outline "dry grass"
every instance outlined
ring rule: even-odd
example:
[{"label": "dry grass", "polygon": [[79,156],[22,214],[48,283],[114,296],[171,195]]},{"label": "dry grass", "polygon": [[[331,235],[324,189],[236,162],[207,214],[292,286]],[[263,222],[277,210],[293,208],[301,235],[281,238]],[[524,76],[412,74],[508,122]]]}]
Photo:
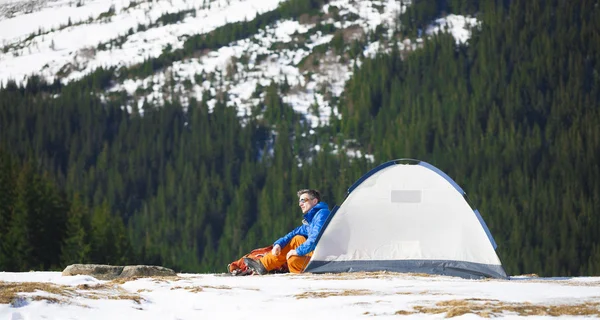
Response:
[{"label": "dry grass", "polygon": [[415,313],[413,312],[403,310],[399,310],[395,312],[395,315],[410,315]]},{"label": "dry grass", "polygon": [[[76,292],[70,287],[56,285],[51,283],[29,282],[22,283],[16,282],[0,282],[0,304],[8,304],[13,302],[18,297],[19,293],[30,293],[39,291],[61,296],[72,296]],[[34,300],[41,300],[45,299],[54,302],[59,299],[53,298],[35,297]]]},{"label": "dry grass", "polygon": [[415,292],[400,291],[395,293],[397,295],[430,295],[435,296],[444,295],[448,295],[448,293],[440,292],[425,291]]},{"label": "dry grass", "polygon": [[592,287],[600,287],[600,282],[566,282],[565,285],[570,286],[575,286]]},{"label": "dry grass", "polygon": [[394,294],[399,295],[412,295],[417,293],[413,292],[406,292],[402,291],[404,292],[397,292]]},{"label": "dry grass", "polygon": [[110,283],[117,285],[120,285],[130,281],[134,281],[138,279],[140,279],[140,277],[131,277],[127,278],[120,278],[114,279],[109,282]]},{"label": "dry grass", "polygon": [[56,304],[64,304],[68,303],[68,300],[54,297],[35,296],[31,298],[31,299],[35,301],[45,301],[49,303]]},{"label": "dry grass", "polygon": [[448,293],[440,292],[423,291],[422,291],[417,294],[422,295],[435,295],[433,296],[442,295],[448,295]]},{"label": "dry grass", "polygon": [[179,286],[174,286],[176,287],[173,287],[169,290],[178,290],[183,289],[181,290],[186,290],[192,293],[196,293],[204,291],[203,287],[197,286],[187,286],[183,287]]},{"label": "dry grass", "polygon": [[581,282],[565,280],[557,280],[559,281],[553,280],[550,281],[546,280],[539,280],[535,279],[537,280],[525,280],[526,283],[548,283],[550,282],[566,286],[585,287],[600,287],[600,281],[588,282]]},{"label": "dry grass", "polygon": [[134,276],[136,277],[132,277],[118,278],[111,281],[110,282],[110,283],[119,285],[130,281],[134,281],[140,279],[151,279],[156,283],[162,283],[178,281],[183,279],[182,277],[178,276]]},{"label": "dry grass", "polygon": [[79,296],[86,299],[99,300],[104,300],[102,299],[111,300],[130,300],[135,302],[139,304],[145,300],[137,293],[132,293],[125,290],[119,287],[120,288],[113,289],[113,291],[105,291],[101,290],[86,292],[79,292]]},{"label": "dry grass", "polygon": [[258,288],[240,288],[242,287],[238,288],[239,289],[245,290],[256,291],[260,291],[260,289]]},{"label": "dry grass", "polygon": [[483,279],[478,281],[506,281],[520,283],[543,283],[547,284],[549,283],[566,286],[573,286],[577,287],[581,286],[586,287],[600,287],[600,281],[596,280],[592,281],[576,281],[576,278],[566,278],[562,279],[550,278],[540,278],[533,274],[528,275],[522,275],[525,276],[531,277],[531,279],[518,279],[504,280],[489,278]]},{"label": "dry grass", "polygon": [[[129,292],[117,285],[108,283],[91,285],[85,284],[79,285],[75,287],[50,283],[32,282],[0,282],[0,304],[7,304],[12,303],[19,299],[38,301],[43,300],[52,303],[56,303],[69,304],[72,297],[79,297],[96,300],[102,299],[115,300],[130,300],[139,304],[143,299],[137,294]],[[40,293],[34,296],[22,296],[21,293]],[[45,293],[52,295],[52,296],[45,295]]]},{"label": "dry grass", "polygon": [[507,303],[496,300],[474,299],[464,299],[460,300],[449,300],[436,303],[434,306],[417,306],[413,307],[414,311],[400,310],[394,313],[398,315],[408,315],[417,313],[438,314],[445,314],[446,319],[467,314],[474,314],[486,318],[499,316],[505,313],[511,313],[520,316],[551,316],[555,317],[562,316],[600,316],[600,302],[589,302],[577,304],[547,305],[524,303]]},{"label": "dry grass", "polygon": [[431,274],[423,273],[407,273],[406,275],[414,277],[429,277],[427,278],[434,277],[440,277],[440,275]]},{"label": "dry grass", "polygon": [[[77,293],[82,297],[97,300],[103,299],[116,300],[131,300],[139,304],[140,304],[143,299],[137,294],[133,294],[125,290],[115,283],[110,282],[108,283],[101,283],[89,285],[87,284],[83,284],[76,286],[76,289],[81,290]],[[138,289],[138,293],[140,292]]]},{"label": "dry grass", "polygon": [[[169,290],[176,290],[180,289],[187,290],[193,293],[201,292],[205,289],[229,290],[230,290],[234,289],[233,288],[229,286],[222,285],[218,286],[204,285],[206,286],[184,286],[186,287],[178,286],[173,287]],[[257,289],[247,289],[250,290],[259,290]]]},{"label": "dry grass", "polygon": [[231,290],[232,288],[233,287],[223,285],[215,286],[211,286],[207,285],[203,287],[206,288],[216,289],[223,290]]},{"label": "dry grass", "polygon": [[321,298],[325,298],[335,296],[356,296],[371,295],[375,293],[369,290],[355,289],[350,290],[334,291],[314,291],[301,293],[294,296],[297,299]]},{"label": "dry grass", "polygon": [[112,285],[108,283],[99,283],[95,284],[81,284],[74,287],[78,290],[106,290],[118,287],[118,285]]},{"label": "dry grass", "polygon": [[125,294],[111,295],[106,297],[107,299],[112,300],[130,300],[136,302],[137,304],[141,304],[142,301],[145,301],[142,297],[136,294],[128,293],[129,294]]}]

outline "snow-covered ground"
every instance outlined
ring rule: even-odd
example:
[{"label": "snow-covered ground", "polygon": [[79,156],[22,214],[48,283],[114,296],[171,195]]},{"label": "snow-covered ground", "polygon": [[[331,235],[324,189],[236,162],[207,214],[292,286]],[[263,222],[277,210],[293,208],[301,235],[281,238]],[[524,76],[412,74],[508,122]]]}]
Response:
[{"label": "snow-covered ground", "polygon": [[221,319],[275,318],[320,320],[333,318],[351,319],[375,316],[381,318],[436,319],[450,317],[464,319],[495,318],[514,318],[543,319],[556,317],[575,318],[600,317],[600,277],[575,278],[552,278],[514,277],[509,280],[468,280],[449,277],[390,273],[310,274],[295,275],[287,274],[260,276],[233,277],[210,274],[183,274],[170,278],[144,278],[127,281],[100,281],[88,276],[63,276],[58,272],[29,272],[25,273],[0,273],[0,319],[18,320],[43,319]]}]

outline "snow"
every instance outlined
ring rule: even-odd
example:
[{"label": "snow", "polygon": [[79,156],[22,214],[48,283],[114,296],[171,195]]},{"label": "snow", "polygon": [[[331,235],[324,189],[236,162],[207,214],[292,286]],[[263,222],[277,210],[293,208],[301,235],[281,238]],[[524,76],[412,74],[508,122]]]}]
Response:
[{"label": "snow", "polygon": [[[196,34],[204,34],[228,23],[252,19],[258,14],[275,9],[283,0],[218,0],[204,1],[176,0],[14,0],[0,0],[0,54],[0,85],[11,79],[23,83],[31,74],[38,74],[52,82],[57,76],[64,83],[77,80],[99,67],[131,66],[169,50],[181,48],[186,38]],[[186,108],[191,99],[200,100],[205,92],[209,92],[208,105],[212,110],[219,99],[226,98],[228,106],[237,108],[241,120],[255,108],[265,108],[260,104],[266,94],[263,88],[274,82],[280,84],[287,82],[290,91],[280,93],[282,100],[303,116],[312,128],[328,124],[331,116],[341,117],[336,104],[352,74],[354,65],[360,68],[362,61],[343,58],[331,48],[320,54],[312,52],[315,47],[329,44],[334,37],[334,33],[308,32],[317,25],[313,21],[280,20],[251,36],[215,50],[189,57],[143,79],[132,78],[123,80],[99,95],[104,102],[110,92],[126,92],[130,100],[122,108],[132,112],[136,109],[140,110],[145,101],[158,106],[177,97]],[[337,30],[342,30],[347,44],[354,39],[366,39],[365,35],[382,25],[387,32],[382,38],[369,40],[362,50],[366,59],[390,52],[398,15],[407,9],[396,0],[332,0],[321,9],[326,14],[337,11],[338,20],[331,14],[322,24],[333,24]],[[458,43],[468,41],[471,26],[479,25],[474,18],[449,15],[436,20],[426,31],[427,36],[446,30],[452,33]],[[192,10],[182,21],[169,25],[156,24],[158,18],[167,13],[177,13]],[[398,45],[400,50],[416,50],[424,43],[419,39],[403,39]],[[361,150],[349,150],[345,153],[351,157],[363,157]],[[100,17],[111,8],[115,10],[111,17]],[[373,156],[366,154],[366,158],[373,161]]]},{"label": "snow", "polygon": [[[234,319],[265,315],[285,315],[286,319],[330,319],[333,314],[336,318],[349,319],[375,315],[384,318],[396,318],[405,313],[408,318],[431,319],[443,318],[450,311],[460,310],[443,307],[453,303],[468,309],[461,319],[478,319],[477,307],[489,308],[482,316],[504,318],[520,318],[525,316],[510,310],[509,306],[524,306],[530,309],[543,306],[544,310],[564,305],[588,305],[594,315],[598,315],[600,281],[599,277],[561,278],[514,277],[509,280],[469,280],[450,277],[392,273],[304,274],[282,274],[262,276],[233,277],[214,274],[182,274],[169,278],[143,278],[122,282],[101,281],[88,276],[63,276],[58,272],[34,272],[14,273],[2,272],[0,276],[0,283],[33,282],[54,284],[75,290],[74,294],[52,294],[42,291],[19,294],[20,298],[13,300],[13,304],[0,304],[0,319],[197,319],[201,318]],[[553,318],[546,313],[537,313],[535,319]],[[33,299],[34,296],[56,298],[58,302],[42,298]],[[426,312],[438,309],[438,313]]]},{"label": "snow", "polygon": [[363,54],[368,57],[375,57],[379,51],[380,49],[380,45],[379,41],[376,41],[371,43],[363,50]]},{"label": "snow", "polygon": [[471,35],[471,28],[480,25],[476,18],[466,17],[458,15],[451,14],[443,18],[436,19],[435,23],[429,26],[426,31],[426,34],[430,35],[435,34],[441,31],[447,30],[456,40],[456,44],[462,43],[466,43]]},{"label": "snow", "polygon": [[[142,96],[137,95],[136,103],[139,107],[145,99],[159,105],[170,99],[169,93],[163,92],[162,88],[167,79],[174,78],[176,92],[183,94],[182,102],[186,105],[190,98],[200,99],[204,91],[210,91],[212,96],[219,92],[226,92],[229,106],[237,106],[240,117],[246,114],[261,101],[252,95],[258,85],[265,87],[273,81],[280,84],[287,81],[291,88],[290,92],[282,95],[283,101],[291,105],[296,112],[304,114],[310,124],[314,127],[328,123],[331,114],[338,114],[328,97],[339,97],[352,74],[352,61],[341,62],[339,57],[331,51],[320,57],[318,66],[300,67],[300,62],[309,55],[314,47],[327,44],[333,39],[333,34],[322,34],[320,31],[309,35],[305,42],[292,49],[286,47],[286,44],[295,43],[299,37],[306,34],[315,24],[302,24],[297,21],[282,20],[249,38],[237,41],[201,57],[176,62],[165,71],[141,80],[130,79],[113,87],[111,91],[125,90],[133,97],[140,86],[146,94]],[[337,0],[325,5],[321,11],[328,12],[332,5],[340,9],[340,17],[350,13],[357,15],[357,20],[336,22],[339,28],[357,27],[366,31],[374,30],[376,26],[383,23],[393,32],[394,19],[400,9],[396,1],[363,1]],[[213,74],[216,81],[205,81],[196,84],[195,76],[199,74]],[[377,49],[379,45],[370,45],[366,52],[368,56]],[[188,90],[181,84],[186,80],[194,86]],[[238,61],[244,57],[248,58],[248,68]],[[236,66],[234,75],[228,75],[231,66]],[[209,106],[214,106],[217,98],[213,97],[209,102]]]},{"label": "snow", "polygon": [[[52,82],[59,73],[64,83],[79,79],[99,67],[128,66],[142,62],[147,58],[159,56],[165,48],[180,49],[187,36],[205,33],[227,23],[249,19],[260,13],[275,9],[283,0],[214,0],[206,8],[203,2],[180,0],[157,0],[153,2],[132,2],[128,0],[68,0],[46,1],[40,0],[33,11],[24,9],[13,13],[12,18],[0,19],[0,39],[6,52],[0,52],[0,85],[11,79],[21,82],[36,72]],[[167,82],[174,84],[175,91],[183,96],[182,101],[186,106],[190,98],[200,99],[204,91],[210,91],[213,96],[208,105],[214,106],[219,92],[228,95],[228,105],[238,107],[238,115],[244,115],[261,100],[253,94],[257,85],[266,86],[272,82],[281,83],[287,80],[292,90],[282,98],[298,112],[304,114],[313,127],[328,123],[330,114],[339,114],[329,99],[339,97],[352,74],[352,61],[342,61],[330,51],[321,59],[318,67],[300,68],[299,63],[310,54],[313,48],[331,42],[333,34],[312,33],[304,44],[294,48],[278,49],[271,46],[294,43],[299,35],[303,35],[315,25],[288,20],[282,20],[249,38],[238,41],[201,57],[176,62],[170,67],[145,79],[127,79],[108,91],[125,91],[136,100],[125,108],[140,107],[145,99],[159,105],[170,99],[170,90],[163,89]],[[390,37],[395,27],[395,17],[406,9],[395,0],[369,1],[334,0],[324,6],[322,11],[327,13],[333,5],[339,9],[339,17],[354,13],[355,19],[329,20],[339,28],[357,27],[367,32],[382,24],[386,27]],[[442,25],[449,25],[459,41],[466,41],[470,33],[464,27],[466,23],[477,24],[475,19],[450,15],[436,21],[437,25],[429,27],[428,34],[439,32]],[[159,25],[143,31],[137,29],[138,25],[148,25],[155,22],[161,15],[191,9],[196,12],[177,24]],[[366,45],[363,52],[366,57],[374,57],[377,53],[390,51],[377,40]],[[216,81],[204,80],[196,84],[196,76],[202,73],[206,75],[213,73]],[[128,34],[131,29],[134,33],[127,36],[121,46],[111,46],[110,42]],[[101,13],[106,12],[114,7],[114,15],[109,18],[97,19]],[[243,56],[249,57],[249,67],[245,70],[239,59]],[[416,49],[407,38],[400,46],[401,51],[405,46]],[[26,37],[39,30],[43,33],[25,41]],[[237,66],[229,76],[227,67]],[[69,19],[73,25],[67,26]],[[106,49],[97,46],[104,44]]]},{"label": "snow", "polygon": [[100,13],[105,12],[113,5],[120,9],[125,3],[122,1],[112,1],[100,0],[86,1],[84,6],[77,7],[74,0],[60,0],[51,2],[41,2],[46,6],[39,8],[39,11],[29,13],[19,12],[15,13],[13,18],[0,20],[0,41],[14,41],[27,36],[39,30],[50,30],[67,24],[69,19],[74,23],[86,21],[90,17],[96,18]]},{"label": "snow", "polygon": [[[169,45],[174,49],[182,48],[185,36],[206,33],[228,23],[252,19],[258,14],[275,9],[282,0],[214,0],[208,8],[201,7],[202,2],[179,0],[160,0],[153,2],[142,2],[130,8],[130,1],[108,0],[85,1],[85,5],[80,7],[68,6],[75,1],[60,0],[35,12],[21,14],[13,18],[0,20],[0,40],[4,48],[10,48],[6,53],[0,52],[0,84],[10,79],[20,82],[32,74],[39,73],[52,82],[58,71],[68,64],[74,65],[76,71],[69,73],[64,82],[76,80],[100,67],[125,66],[140,63],[146,59],[160,55],[165,47]],[[138,24],[147,25],[155,22],[162,14],[195,9],[195,17],[189,16],[179,23],[160,26],[136,32],[128,37],[122,47],[105,50],[96,49],[98,45],[125,35],[132,29],[136,30]],[[116,14],[109,18],[97,19],[101,13],[107,12],[113,6]],[[46,32],[23,43],[24,38],[41,28]],[[67,27],[69,17],[74,25],[91,17],[92,22]]]}]

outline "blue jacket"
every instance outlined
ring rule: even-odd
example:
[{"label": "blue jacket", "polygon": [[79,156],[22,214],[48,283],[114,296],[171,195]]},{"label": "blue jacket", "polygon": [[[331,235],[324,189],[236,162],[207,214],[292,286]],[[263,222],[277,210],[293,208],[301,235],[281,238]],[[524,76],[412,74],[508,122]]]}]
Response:
[{"label": "blue jacket", "polygon": [[323,202],[320,202],[302,216],[307,223],[300,226],[294,229],[286,235],[274,242],[274,245],[279,245],[283,248],[289,243],[294,236],[299,235],[305,236],[308,239],[302,244],[296,248],[297,256],[303,256],[315,249],[317,238],[322,228],[330,213],[327,204]]}]

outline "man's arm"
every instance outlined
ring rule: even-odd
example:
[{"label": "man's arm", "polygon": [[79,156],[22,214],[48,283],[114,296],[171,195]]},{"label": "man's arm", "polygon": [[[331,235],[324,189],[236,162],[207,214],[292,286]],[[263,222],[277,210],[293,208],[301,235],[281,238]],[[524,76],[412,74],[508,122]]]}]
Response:
[{"label": "man's arm", "polygon": [[296,235],[300,234],[302,235],[307,234],[306,226],[305,225],[301,225],[290,232],[281,238],[274,242],[274,245],[278,245],[282,248],[286,246],[291,240]]},{"label": "man's arm", "polygon": [[328,209],[321,209],[315,216],[311,224],[310,229],[308,233],[309,237],[303,244],[296,248],[296,254],[299,256],[303,256],[315,249],[316,245],[317,238],[328,217],[330,213]]}]

